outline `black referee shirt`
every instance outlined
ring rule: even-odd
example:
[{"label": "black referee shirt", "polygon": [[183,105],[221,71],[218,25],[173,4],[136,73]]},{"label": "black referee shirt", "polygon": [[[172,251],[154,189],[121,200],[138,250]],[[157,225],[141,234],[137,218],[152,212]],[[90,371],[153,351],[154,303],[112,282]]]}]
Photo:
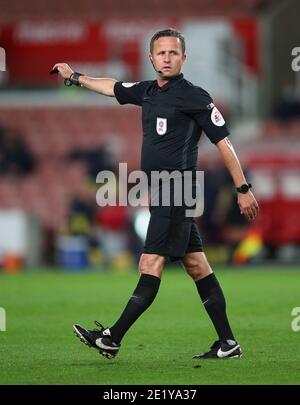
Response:
[{"label": "black referee shirt", "polygon": [[158,170],[196,170],[198,150],[198,142],[203,129],[211,142],[215,144],[224,138],[229,134],[222,116],[214,105],[211,97],[205,90],[190,83],[181,74],[168,81],[164,86],[159,87],[156,80],[133,83],[116,82],[114,89],[115,96],[120,104],[132,104],[142,106],[143,142],[142,146],[141,169],[149,175],[151,171]]}]

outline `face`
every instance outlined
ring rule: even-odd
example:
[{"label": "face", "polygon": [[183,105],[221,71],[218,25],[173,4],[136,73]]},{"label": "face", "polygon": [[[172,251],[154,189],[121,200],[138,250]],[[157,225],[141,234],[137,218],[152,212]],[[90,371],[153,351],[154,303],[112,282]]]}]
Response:
[{"label": "face", "polygon": [[180,74],[181,70],[183,64],[186,59],[186,55],[184,53],[183,55],[180,39],[175,37],[161,37],[154,41],[154,45],[152,53],[150,55],[154,64],[156,70],[163,73],[159,73],[160,77],[164,79],[169,79]]}]

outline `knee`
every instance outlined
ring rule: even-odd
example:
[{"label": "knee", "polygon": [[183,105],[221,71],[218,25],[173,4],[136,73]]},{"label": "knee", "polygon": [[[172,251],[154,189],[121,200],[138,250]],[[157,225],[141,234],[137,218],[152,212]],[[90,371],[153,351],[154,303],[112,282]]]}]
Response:
[{"label": "knee", "polygon": [[187,263],[184,263],[185,269],[186,271],[189,275],[194,281],[197,281],[207,276],[212,273],[212,271],[210,267],[208,262],[191,261]]},{"label": "knee", "polygon": [[201,278],[202,273],[200,264],[195,263],[191,263],[193,264],[189,264],[185,265],[185,267],[186,271],[191,278],[195,281],[196,281]]},{"label": "knee", "polygon": [[164,261],[164,258],[158,255],[144,254],[141,257],[139,264],[139,269],[140,273],[145,274],[149,274],[160,278],[162,273]]}]

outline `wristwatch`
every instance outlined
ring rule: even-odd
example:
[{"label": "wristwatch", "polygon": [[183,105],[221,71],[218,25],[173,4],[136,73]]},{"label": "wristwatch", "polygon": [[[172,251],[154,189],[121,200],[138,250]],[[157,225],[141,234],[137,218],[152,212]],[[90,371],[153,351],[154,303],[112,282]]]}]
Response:
[{"label": "wristwatch", "polygon": [[82,73],[77,72],[73,72],[70,77],[70,78],[64,80],[64,84],[67,86],[72,86],[73,84],[77,86],[79,86],[81,85],[79,81],[79,77],[83,75]]},{"label": "wristwatch", "polygon": [[247,193],[252,186],[249,182],[248,184],[243,184],[239,187],[236,188],[237,192],[243,193],[243,194]]}]

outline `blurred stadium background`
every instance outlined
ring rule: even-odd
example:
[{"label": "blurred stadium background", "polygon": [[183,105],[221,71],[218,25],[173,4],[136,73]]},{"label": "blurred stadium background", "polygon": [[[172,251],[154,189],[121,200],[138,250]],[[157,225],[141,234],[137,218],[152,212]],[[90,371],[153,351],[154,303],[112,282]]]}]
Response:
[{"label": "blurred stadium background", "polygon": [[[300,257],[300,73],[292,70],[292,49],[300,45],[300,33],[297,19],[300,14],[300,3],[296,0],[146,0],[71,0],[29,0],[22,2],[15,0],[0,0],[0,45],[6,53],[6,71],[0,71],[0,283],[14,291],[12,280],[4,278],[5,273],[19,273],[20,281],[33,269],[62,269],[74,271],[85,270],[134,269],[141,252],[147,220],[147,209],[120,207],[99,208],[96,204],[96,174],[101,170],[118,170],[118,162],[127,162],[129,171],[138,169],[141,140],[140,109],[133,107],[120,107],[116,101],[82,89],[65,87],[61,79],[49,75],[49,71],[56,62],[68,62],[74,70],[98,77],[111,77],[129,82],[155,78],[154,71],[148,60],[149,39],[156,30],[172,26],[182,31],[186,38],[188,59],[183,70],[186,78],[208,90],[225,116],[231,131],[231,138],[260,204],[261,212],[257,221],[250,225],[241,218],[236,207],[234,190],[215,148],[202,136],[199,150],[199,170],[205,170],[205,203],[204,216],[199,222],[208,256],[213,265],[261,267],[255,275],[259,287],[259,273],[269,265],[288,274],[288,266],[299,266]],[[13,308],[13,301],[4,301],[3,293],[0,306]],[[89,289],[94,284],[86,281]],[[58,284],[51,290],[55,294]]]},{"label": "blurred stadium background", "polygon": [[96,175],[100,170],[117,170],[117,162],[127,162],[129,171],[139,168],[139,153],[141,141],[140,113],[137,108],[119,106],[115,101],[81,89],[66,89],[60,79],[49,75],[50,69],[56,61],[67,61],[75,70],[99,77],[112,77],[129,82],[153,78],[154,73],[148,58],[148,42],[154,31],[162,27],[175,26],[186,35],[188,60],[183,71],[189,80],[209,90],[226,117],[232,133],[232,139],[261,205],[260,219],[250,227],[240,218],[235,206],[231,182],[226,176],[215,149],[202,137],[199,156],[199,169],[206,172],[205,214],[201,226],[208,254],[213,262],[243,263],[272,261],[288,263],[300,262],[300,171],[300,89],[299,74],[291,69],[291,50],[300,44],[300,36],[296,21],[298,1],[234,0],[216,0],[208,2],[200,0],[174,1],[71,1],[29,1],[23,2],[0,0],[0,44],[6,53],[6,71],[0,72],[0,261],[5,270],[46,265],[59,265],[67,267],[105,266],[109,263],[122,267],[134,262],[140,253],[143,235],[144,213],[137,210],[121,208],[100,209],[95,205]]}]

